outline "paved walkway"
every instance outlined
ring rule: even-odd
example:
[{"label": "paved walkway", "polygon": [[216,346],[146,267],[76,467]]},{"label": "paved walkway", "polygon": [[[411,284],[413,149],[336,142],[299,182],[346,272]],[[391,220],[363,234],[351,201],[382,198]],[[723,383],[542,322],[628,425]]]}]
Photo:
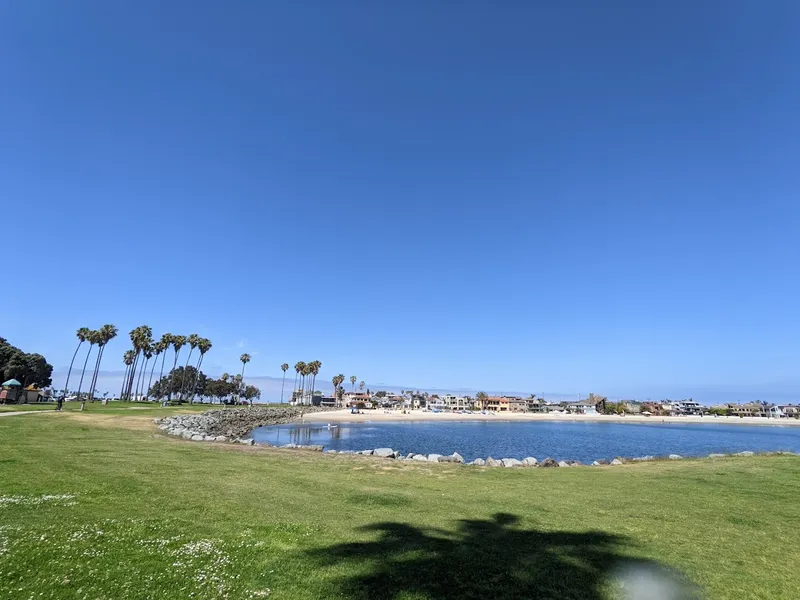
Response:
[{"label": "paved walkway", "polygon": [[57,412],[56,410],[33,410],[29,411],[18,411],[4,412],[0,412],[0,417],[4,417],[20,415],[37,414]]}]

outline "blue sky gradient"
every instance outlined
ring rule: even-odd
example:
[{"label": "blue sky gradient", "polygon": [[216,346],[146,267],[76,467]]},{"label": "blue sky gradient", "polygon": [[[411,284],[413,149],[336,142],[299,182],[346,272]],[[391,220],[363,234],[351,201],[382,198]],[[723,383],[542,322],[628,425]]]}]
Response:
[{"label": "blue sky gradient", "polygon": [[[797,233],[800,229],[800,2],[660,2],[493,3],[231,2],[110,3],[80,0],[5,3],[0,9],[0,197],[5,208],[5,278],[26,291],[0,294],[0,334],[25,350],[41,352],[63,373],[72,355],[75,328],[115,322],[123,333],[144,322],[159,333],[199,333],[215,343],[205,362],[211,373],[237,370],[239,353],[250,352],[252,376],[279,377],[279,363],[320,359],[324,382],[339,371],[375,383],[407,387],[646,397],[693,395],[703,401],[767,396],[790,401],[800,397]],[[119,371],[127,338],[111,342],[103,369]]]}]

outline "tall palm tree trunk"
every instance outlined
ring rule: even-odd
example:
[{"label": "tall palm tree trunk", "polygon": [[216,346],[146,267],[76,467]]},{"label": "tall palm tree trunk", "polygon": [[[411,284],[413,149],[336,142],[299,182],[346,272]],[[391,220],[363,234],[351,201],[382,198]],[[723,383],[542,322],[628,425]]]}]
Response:
[{"label": "tall palm tree trunk", "polygon": [[125,374],[122,382],[120,394],[120,401],[122,401],[127,381],[128,373],[131,365],[126,364],[125,367]]},{"label": "tall palm tree trunk", "polygon": [[195,393],[197,383],[199,379],[200,369],[204,356],[201,352],[196,369],[196,374],[191,389],[191,394],[189,398],[190,404],[193,404]]},{"label": "tall palm tree trunk", "polygon": [[146,401],[148,399],[150,391],[152,388],[152,381],[154,373],[155,368],[157,363],[157,356],[156,356],[153,363],[148,383],[147,390],[145,397]]},{"label": "tall palm tree trunk", "polygon": [[167,400],[171,402],[172,388],[171,381],[174,376],[174,371],[175,371],[179,354],[179,350],[174,353],[175,354],[172,371],[170,373],[170,384],[168,390],[168,395]]},{"label": "tall palm tree trunk", "polygon": [[104,346],[100,345],[98,348],[98,353],[97,358],[90,385],[91,403],[94,403],[95,399],[94,394],[96,384],[99,368]]},{"label": "tall palm tree trunk", "polygon": [[[243,394],[243,390],[245,389],[245,386],[243,377],[246,363],[243,362],[243,365],[240,377],[239,390],[237,394],[237,401],[240,401]],[[252,402],[251,400],[248,407],[252,408]]]},{"label": "tall palm tree trunk", "polygon": [[185,399],[184,393],[184,388],[186,376],[186,373],[193,350],[190,346],[190,350],[187,357],[182,375],[180,391],[180,399],[183,400]]},{"label": "tall palm tree trunk", "polygon": [[136,370],[139,360],[141,350],[138,350],[134,358],[134,359],[131,371],[129,375],[129,380],[127,392],[127,400],[130,401],[133,390],[134,383],[136,374]]},{"label": "tall palm tree trunk", "polygon": [[294,384],[292,392],[293,399],[297,391],[298,379],[299,373],[296,372],[295,381],[294,379]]},{"label": "tall palm tree trunk", "polygon": [[64,394],[65,398],[69,391],[68,386],[74,361],[81,346],[84,341],[80,341],[73,355],[68,372],[64,389]]},{"label": "tall palm tree trunk", "polygon": [[143,384],[144,375],[146,374],[146,370],[147,364],[149,359],[145,358],[142,367],[138,376],[137,377],[136,391],[134,397],[136,398],[140,398],[142,392],[141,387]]},{"label": "tall palm tree trunk", "polygon": [[[85,372],[89,357],[91,353],[93,346],[94,345],[90,344],[89,350],[88,350],[81,375],[79,386],[76,398],[80,400],[80,396],[82,387],[82,383],[84,378]],[[85,401],[82,401],[81,409],[82,411],[85,404]]]},{"label": "tall palm tree trunk", "polygon": [[283,375],[282,383],[281,400],[281,404],[283,404],[284,396],[285,381],[286,375],[284,370]]},{"label": "tall palm tree trunk", "polygon": [[[162,362],[161,364],[159,382],[163,381],[163,376],[164,364],[166,356],[166,351],[168,350],[164,350],[162,358]],[[160,401],[163,396],[163,386],[160,386],[159,391],[159,396],[158,398]]]}]

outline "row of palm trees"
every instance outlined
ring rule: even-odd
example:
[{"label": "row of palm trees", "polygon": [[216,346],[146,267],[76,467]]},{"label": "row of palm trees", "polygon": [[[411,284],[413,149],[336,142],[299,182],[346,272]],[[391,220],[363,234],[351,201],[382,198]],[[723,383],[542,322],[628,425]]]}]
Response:
[{"label": "row of palm trees", "polygon": [[[211,341],[196,334],[186,336],[164,333],[158,341],[153,340],[151,327],[143,325],[133,329],[129,334],[133,348],[124,353],[123,359],[126,369],[119,399],[128,400],[140,398],[148,399],[157,362],[161,355],[161,363],[159,381],[163,378],[166,356],[171,347],[173,351],[173,361],[172,370],[176,369],[181,350],[188,345],[189,349],[185,362],[179,396],[182,401],[188,397],[192,403],[201,365],[205,355],[212,347]],[[194,381],[187,384],[184,377],[195,348],[199,353]],[[145,381],[148,363],[153,358],[149,378],[145,387]],[[170,389],[167,400],[171,400],[173,394]]]},{"label": "row of palm trees", "polygon": [[88,361],[94,347],[98,349],[93,372],[90,381],[89,392],[91,397],[91,401],[94,402],[94,395],[103,355],[106,346],[110,340],[117,336],[118,331],[117,327],[111,324],[106,324],[96,330],[91,330],[86,327],[79,328],[76,333],[79,342],[71,361],[64,389],[64,394],[69,393],[69,382],[73,366],[78,353],[84,342],[89,342],[89,348],[84,363],[77,392],[77,398],[81,399],[81,410],[85,410],[86,398],[81,396],[81,392]]},{"label": "row of palm trees", "polygon": [[[310,382],[310,391],[313,397],[316,377],[322,366],[321,361],[315,360],[307,363],[299,360],[294,366],[296,374],[294,388],[295,392],[293,396],[302,402],[308,392],[306,383]],[[283,369],[285,365],[288,370],[288,365],[284,363],[285,364],[280,367],[284,370],[284,380],[286,369]],[[298,378],[300,381],[300,386],[298,389]]]}]

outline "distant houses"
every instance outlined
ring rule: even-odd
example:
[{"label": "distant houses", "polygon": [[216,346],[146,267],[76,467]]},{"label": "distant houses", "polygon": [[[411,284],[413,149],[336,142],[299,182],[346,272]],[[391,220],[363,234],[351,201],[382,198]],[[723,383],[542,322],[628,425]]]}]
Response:
[{"label": "distant houses", "polygon": [[650,416],[678,416],[707,415],[774,418],[800,418],[800,406],[795,404],[777,405],[759,402],[705,406],[692,399],[652,401],[621,400],[612,402],[602,395],[590,394],[584,400],[552,402],[533,395],[526,398],[510,395],[489,396],[485,394],[479,394],[474,398],[468,395],[450,394],[441,395],[407,391],[400,394],[385,391],[373,392],[369,390],[344,392],[337,398],[307,391],[302,396],[299,390],[292,394],[292,403],[319,406],[338,407],[349,407],[361,409],[422,410],[437,412],[452,412],[479,411],[489,413],[558,413],[591,415],[612,414],[626,414]]}]

